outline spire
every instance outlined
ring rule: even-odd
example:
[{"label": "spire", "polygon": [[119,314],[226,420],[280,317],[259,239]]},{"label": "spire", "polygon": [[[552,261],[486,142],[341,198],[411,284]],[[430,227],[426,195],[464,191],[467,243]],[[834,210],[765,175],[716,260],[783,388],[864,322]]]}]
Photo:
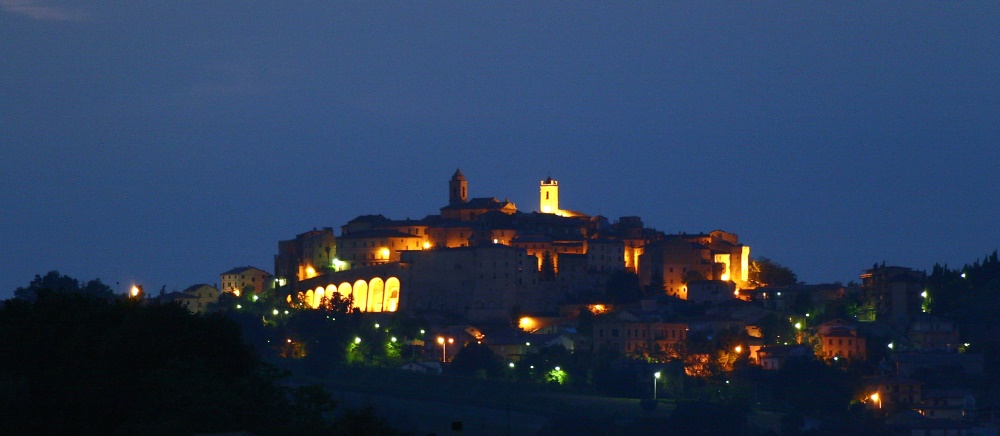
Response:
[{"label": "spire", "polygon": [[465,176],[461,173],[460,169],[456,169],[456,171],[453,176],[451,180],[456,181],[460,180],[462,181],[466,180]]}]

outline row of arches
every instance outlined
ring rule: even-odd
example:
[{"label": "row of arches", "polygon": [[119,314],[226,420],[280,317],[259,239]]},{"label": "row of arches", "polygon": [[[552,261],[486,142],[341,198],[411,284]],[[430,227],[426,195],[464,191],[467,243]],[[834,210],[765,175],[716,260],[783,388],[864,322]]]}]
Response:
[{"label": "row of arches", "polygon": [[320,286],[313,290],[308,290],[304,294],[300,293],[300,299],[314,309],[319,307],[323,298],[338,294],[344,299],[353,298],[352,308],[366,312],[397,312],[399,302],[400,282],[397,277],[391,277],[386,280],[377,277],[368,281],[358,280],[352,284],[348,282],[344,282],[338,285],[331,284],[324,287]]}]

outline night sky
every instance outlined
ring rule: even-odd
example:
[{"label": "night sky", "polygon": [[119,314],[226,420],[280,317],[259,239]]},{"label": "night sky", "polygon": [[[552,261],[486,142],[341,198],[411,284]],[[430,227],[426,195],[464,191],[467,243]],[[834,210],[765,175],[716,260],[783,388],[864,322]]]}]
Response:
[{"label": "night sky", "polygon": [[124,291],[134,280],[152,291],[218,282],[221,271],[248,264],[272,271],[278,241],[317,227],[338,227],[361,213],[420,219],[447,204],[447,181],[457,167],[469,178],[470,197],[510,198],[524,212],[538,209],[538,182],[550,175],[561,183],[561,207],[610,218],[639,214],[647,225],[668,232],[732,231],[759,256],[790,266],[806,282],[849,281],[877,261],[929,270],[937,262],[959,267],[1000,247],[1000,3],[993,1],[912,2],[293,2],[109,2],[0,0],[0,299],[53,268],[78,279],[99,279]]}]

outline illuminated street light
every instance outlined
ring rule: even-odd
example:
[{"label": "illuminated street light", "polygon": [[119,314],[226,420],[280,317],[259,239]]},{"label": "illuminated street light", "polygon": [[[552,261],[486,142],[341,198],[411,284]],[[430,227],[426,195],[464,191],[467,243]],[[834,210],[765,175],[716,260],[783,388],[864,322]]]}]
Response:
[{"label": "illuminated street light", "polygon": [[881,402],[879,394],[877,392],[872,394],[869,398],[874,402],[878,403],[878,406],[880,410],[882,407],[882,402]]},{"label": "illuminated street light", "polygon": [[891,342],[886,346],[890,349],[893,349],[894,348],[894,344]]},{"label": "illuminated street light", "polygon": [[511,369],[515,368],[515,364],[512,362],[508,365]]},{"label": "illuminated street light", "polygon": [[736,346],[734,350],[735,350],[736,353],[741,353],[742,349],[742,347],[738,345],[739,346]]},{"label": "illuminated street light", "polygon": [[928,297],[928,294],[926,290],[921,293],[921,297],[926,298]]},{"label": "illuminated street light", "polygon": [[443,363],[447,361],[446,358],[446,354],[447,344],[451,344],[455,343],[453,338],[448,338],[446,343],[445,338],[440,336],[437,338],[437,342],[442,346],[442,361]]},{"label": "illuminated street light", "polygon": [[272,315],[277,315],[279,314],[279,310],[275,309],[274,309],[272,313],[274,314]]},{"label": "illuminated street light", "polygon": [[801,329],[802,327],[800,322],[796,322],[794,325],[795,328],[797,329]]},{"label": "illuminated street light", "polygon": [[653,374],[654,376],[654,383],[653,381],[654,392],[653,399],[656,400],[657,398],[657,383],[662,373],[658,371]]},{"label": "illuminated street light", "polygon": [[130,294],[134,299],[134,297],[138,297],[141,290],[140,289],[137,285],[134,285],[131,287]]},{"label": "illuminated street light", "polygon": [[356,344],[360,344],[361,342],[361,338],[359,337],[355,337],[354,342]]}]

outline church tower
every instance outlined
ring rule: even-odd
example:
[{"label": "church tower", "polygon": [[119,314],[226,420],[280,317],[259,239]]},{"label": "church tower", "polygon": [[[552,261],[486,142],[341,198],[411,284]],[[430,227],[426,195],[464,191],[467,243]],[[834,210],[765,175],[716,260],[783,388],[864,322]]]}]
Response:
[{"label": "church tower", "polygon": [[549,177],[540,183],[540,212],[545,213],[555,214],[559,212],[558,187],[558,182]]},{"label": "church tower", "polygon": [[468,189],[468,183],[464,175],[457,169],[449,182],[449,205],[455,205],[465,203],[468,198],[467,187]]}]

